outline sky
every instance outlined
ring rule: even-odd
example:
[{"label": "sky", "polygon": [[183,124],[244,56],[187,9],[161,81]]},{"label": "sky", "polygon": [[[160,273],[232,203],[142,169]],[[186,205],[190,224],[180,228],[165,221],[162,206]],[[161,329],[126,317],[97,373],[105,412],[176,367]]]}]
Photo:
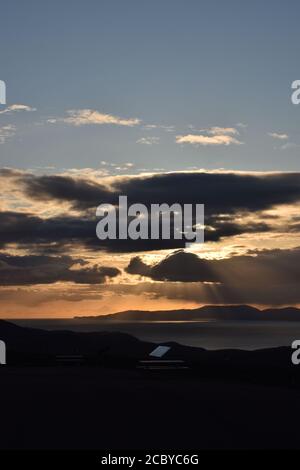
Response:
[{"label": "sky", "polygon": [[[4,317],[93,315],[133,308],[158,309],[193,307],[208,303],[249,303],[263,308],[272,305],[299,305],[297,260],[300,255],[299,224],[300,183],[299,168],[300,135],[299,130],[300,107],[291,103],[291,83],[300,78],[298,58],[300,53],[299,4],[296,0],[262,2],[174,0],[170,1],[69,0],[46,2],[13,0],[1,3],[0,56],[0,79],[6,82],[7,104],[0,106],[0,176],[2,192],[0,200],[0,315]],[[206,203],[206,243],[183,251],[182,245],[148,244],[99,244],[95,238],[95,208],[104,200],[114,202],[115,194],[128,193],[134,202],[154,202],[149,195],[155,194],[159,201]]]}]

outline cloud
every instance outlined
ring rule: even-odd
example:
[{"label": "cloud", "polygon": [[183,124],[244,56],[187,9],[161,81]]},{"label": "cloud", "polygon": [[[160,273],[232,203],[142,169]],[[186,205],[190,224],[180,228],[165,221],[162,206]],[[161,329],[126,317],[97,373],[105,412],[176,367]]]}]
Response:
[{"label": "cloud", "polygon": [[266,282],[265,278],[261,278],[254,284],[246,283],[242,283],[238,285],[233,282],[219,283],[189,282],[170,282],[166,281],[154,282],[141,282],[133,284],[110,284],[109,289],[123,296],[133,294],[146,296],[150,295],[159,301],[167,299],[173,301],[184,302],[183,308],[187,308],[187,303],[197,306],[205,304],[212,305],[230,305],[237,304],[241,305],[274,306],[289,306],[293,305],[298,306],[300,303],[300,298],[299,281],[284,283],[280,283]]},{"label": "cloud", "polygon": [[151,130],[159,128],[159,125],[155,124],[145,124],[144,127],[145,130]]},{"label": "cloud", "polygon": [[[16,131],[16,126],[15,126],[11,124],[7,124],[7,125],[0,126],[0,144],[4,144],[9,139],[15,135]],[[22,111],[29,112],[36,111],[36,108],[33,108],[29,106],[22,104],[13,104],[0,111],[0,115],[9,114],[11,114],[15,112],[24,112]]]},{"label": "cloud", "polygon": [[58,282],[70,282],[82,284],[101,284],[105,282],[107,278],[115,277],[121,273],[117,268],[109,267],[101,267],[97,265],[91,266],[86,266],[86,262],[81,259],[73,259],[69,256],[61,256],[61,257],[29,255],[21,256],[11,255],[0,253],[0,285],[4,286],[21,285],[48,284]]},{"label": "cloud", "polygon": [[103,250],[120,253],[125,252],[134,252],[152,250],[169,249],[173,249],[186,246],[184,240],[133,240],[129,239],[123,240],[99,240],[96,236],[95,230],[97,221],[95,217],[72,217],[65,215],[60,217],[42,218],[34,215],[17,212],[9,212],[0,212],[0,224],[2,228],[0,232],[0,246],[4,247],[11,244],[17,244],[18,247],[29,248],[35,252],[40,250],[44,252],[55,253],[62,253],[71,247],[79,249],[83,247],[96,252]]},{"label": "cloud", "polygon": [[[73,205],[80,207],[97,206],[102,202],[110,202],[110,192],[105,186],[94,181],[88,178],[77,178],[69,176],[50,175],[36,176],[32,174],[25,174],[18,180],[23,186],[25,194],[33,199],[48,200],[53,199],[63,201],[74,201],[78,200],[78,204],[76,203]],[[80,198],[83,201],[80,203]]]},{"label": "cloud", "polygon": [[180,135],[176,136],[176,144],[182,144],[186,143],[195,145],[212,146],[217,146],[224,145],[226,146],[234,144],[235,145],[239,145],[243,143],[241,142],[231,135],[225,134],[217,134],[209,135],[197,134],[199,135],[193,134],[189,134],[185,135]]},{"label": "cloud", "polygon": [[275,139],[282,140],[286,140],[290,137],[288,135],[283,133],[278,133],[274,132],[272,133],[268,133],[269,136]]},{"label": "cloud", "polygon": [[27,112],[31,112],[36,111],[36,108],[34,108],[30,106],[22,104],[12,104],[0,112],[0,114],[4,114],[9,113],[26,111]]},{"label": "cloud", "polygon": [[[54,175],[42,175],[18,172],[3,168],[0,172],[2,188],[8,185],[14,198],[18,190],[20,203],[25,204],[25,212],[13,210],[18,204],[15,198],[10,210],[0,211],[0,243],[4,246],[12,243],[36,246],[48,245],[53,249],[61,250],[64,245],[79,244],[94,250],[102,249],[117,252],[128,252],[180,248],[184,246],[184,240],[115,240],[99,241],[95,234],[96,223],[95,210],[100,203],[108,203],[117,206],[119,195],[128,195],[128,204],[141,203],[150,209],[150,204],[205,204],[205,241],[214,241],[239,235],[272,232],[278,231],[279,222],[272,219],[261,218],[260,212],[284,205],[300,203],[300,173],[250,173],[218,172],[181,172],[115,177],[109,177],[109,186],[105,178],[100,178]],[[292,230],[292,226],[285,220],[283,231]],[[35,212],[36,207],[46,207],[47,211]],[[186,189],[178,193],[178,188]]]},{"label": "cloud", "polygon": [[[24,191],[25,195],[35,200],[47,200],[68,201],[74,209],[79,210],[97,207],[101,202],[117,204],[119,195],[127,195],[130,203],[139,202],[147,205],[164,202],[170,204],[177,202],[194,204],[199,203],[206,203],[206,214],[230,213],[240,210],[259,210],[266,209],[276,204],[282,204],[300,201],[300,173],[285,173],[245,174],[230,172],[178,172],[118,178],[110,178],[110,188],[104,184],[86,178],[74,178],[70,176],[50,175],[44,175],[40,176],[31,174],[15,175],[16,185]],[[184,187],[185,191],[178,195],[178,187]],[[218,187],[218,192],[214,191],[214,187]],[[7,169],[3,175],[7,176]]]},{"label": "cloud", "polygon": [[215,126],[199,130],[200,134],[194,134],[180,135],[176,136],[176,143],[181,144],[186,143],[195,145],[212,146],[218,146],[223,145],[227,146],[233,144],[238,145],[242,144],[235,136],[239,135],[238,130],[234,127],[226,127]]},{"label": "cloud", "polygon": [[[266,240],[267,236],[248,235],[269,232],[279,246],[298,246],[300,227],[297,207],[300,201],[300,172],[290,172],[249,173],[222,171],[199,171],[117,176],[106,178],[100,175],[96,177],[88,172],[83,175],[46,175],[5,168],[0,170],[3,201],[0,212],[0,284],[7,286],[19,285],[54,284],[58,282],[78,284],[76,288],[91,285],[101,288],[101,292],[125,292],[129,295],[147,294],[183,302],[212,303],[291,304],[300,302],[299,282],[300,248],[275,250],[262,250],[248,251],[231,248],[223,253],[236,253],[231,258],[207,259],[187,251],[179,251],[181,240],[109,240],[102,243],[95,235],[96,220],[95,209],[102,202],[117,204],[119,195],[127,195],[129,204],[139,201],[148,207],[152,203],[206,204],[206,241],[222,241],[221,248],[229,248],[230,236],[245,235],[245,246],[263,246],[261,239]],[[111,255],[104,252],[114,253],[132,253],[129,263],[129,255],[120,255],[116,260],[118,268],[127,265],[126,283],[136,284],[137,288],[125,286],[120,276],[120,282],[105,282],[121,274],[117,268],[109,268]],[[164,249],[178,250],[152,265],[146,260],[150,257],[137,257],[138,252]],[[148,283],[131,278],[131,274],[149,278]],[[208,250],[219,248],[209,243]],[[268,218],[264,210],[272,210]],[[101,264],[91,260],[101,258]],[[17,256],[18,249],[25,256]],[[5,250],[14,250],[9,255]],[[68,254],[77,252],[74,257]],[[90,262],[85,262],[85,255]]]},{"label": "cloud", "polygon": [[173,125],[162,125],[158,126],[158,127],[166,132],[171,133],[175,131],[175,126]]},{"label": "cloud", "polygon": [[230,127],[221,127],[215,126],[208,129],[207,128],[207,133],[213,135],[238,135],[239,133],[236,128]]},{"label": "cloud", "polygon": [[160,138],[158,137],[142,137],[136,141],[136,143],[146,145],[151,145],[158,144],[160,140]]},{"label": "cloud", "polygon": [[74,245],[80,241],[83,245],[87,241],[96,239],[95,234],[95,220],[77,217],[63,216],[44,219],[36,215],[32,214],[17,212],[2,211],[0,214],[0,222],[2,225],[2,229],[0,233],[0,245],[4,246],[7,244],[14,243],[25,246],[50,245],[54,251],[57,244],[69,245],[71,243]]},{"label": "cloud", "polygon": [[282,150],[287,150],[297,148],[298,146],[300,146],[295,143],[291,142],[287,142],[279,148]]},{"label": "cloud", "polygon": [[[95,285],[77,285],[71,286],[70,284],[67,289],[65,285],[55,286],[55,289],[44,289],[43,286],[35,286],[34,290],[30,285],[20,286],[12,286],[2,287],[0,290],[0,302],[6,306],[9,304],[20,305],[23,312],[28,307],[37,307],[54,302],[56,303],[61,301],[68,302],[78,302],[95,300],[98,301],[103,299],[102,295],[95,292]],[[99,289],[100,285],[96,287]]]},{"label": "cloud", "polygon": [[[95,234],[95,229],[97,221],[95,217],[73,217],[66,215],[58,217],[42,218],[34,215],[15,212],[0,212],[0,222],[2,229],[0,233],[0,246],[4,247],[14,243],[21,247],[29,247],[36,252],[39,248],[45,250],[49,249],[50,252],[63,252],[66,247],[75,246],[82,246],[95,251],[106,250],[112,252],[133,252],[172,249],[181,248],[185,246],[185,239],[178,240],[171,237],[170,240],[156,239],[158,240],[133,240],[129,239],[123,240],[104,240],[100,241]],[[231,222],[218,222],[208,218],[212,230],[205,231],[205,237],[206,241],[217,241],[221,239],[243,234],[271,232],[273,227],[263,223],[254,223],[242,224]]]},{"label": "cloud", "polygon": [[63,118],[58,118],[48,119],[48,122],[51,123],[64,122],[75,126],[90,125],[113,125],[126,126],[130,127],[135,126],[141,123],[141,120],[136,118],[128,118],[124,119],[110,114],[105,114],[100,112],[96,110],[88,109],[81,109],[77,110],[67,110],[67,117]]},{"label": "cloud", "polygon": [[169,125],[151,124],[146,124],[142,127],[146,130],[149,130],[160,129],[166,132],[174,132],[175,130],[175,126],[173,125]]},{"label": "cloud", "polygon": [[284,133],[278,133],[274,132],[276,133],[268,133],[269,136],[279,141],[284,142],[283,144],[278,147],[277,148],[277,149],[282,150],[287,150],[297,148],[298,146],[296,143],[292,142],[289,141],[289,135]]},{"label": "cloud", "polygon": [[281,285],[299,282],[300,276],[300,247],[294,249],[278,250],[255,250],[246,255],[236,256],[228,258],[214,260],[204,259],[193,253],[187,252],[180,250],[173,253],[152,266],[146,264],[138,257],[132,258],[126,270],[130,274],[136,274],[151,278],[153,280],[159,281],[180,282],[209,282],[234,285],[237,287],[243,285],[254,285],[265,283],[276,285]]},{"label": "cloud", "polygon": [[0,126],[0,144],[4,144],[8,139],[14,136],[16,131],[16,127],[13,125],[3,125],[5,126]]},{"label": "cloud", "polygon": [[217,276],[210,268],[206,260],[202,260],[195,254],[182,251],[178,251],[168,256],[158,263],[152,266],[146,264],[138,257],[132,258],[126,270],[129,274],[138,274],[152,279],[158,281],[190,282],[201,282],[216,282],[219,280]]}]

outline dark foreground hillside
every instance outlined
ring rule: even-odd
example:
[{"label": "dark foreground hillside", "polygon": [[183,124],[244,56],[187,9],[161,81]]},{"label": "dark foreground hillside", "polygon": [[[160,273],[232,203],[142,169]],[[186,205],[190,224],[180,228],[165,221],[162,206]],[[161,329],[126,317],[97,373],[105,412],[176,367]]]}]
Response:
[{"label": "dark foreground hillside", "polygon": [[[188,368],[183,370],[141,370],[136,368],[156,345],[141,342],[130,336],[111,333],[93,333],[51,332],[22,328],[6,322],[0,322],[0,338],[7,342],[8,364],[0,367],[1,422],[0,431],[0,448],[5,449],[77,448],[81,449],[146,448],[158,449],[257,448],[300,448],[300,442],[300,384],[298,368],[290,363],[291,350],[287,348],[257,351],[208,351],[171,344],[171,350],[165,357],[172,360],[180,358]],[[76,354],[83,356],[81,364],[68,365],[57,362],[57,354]]]},{"label": "dark foreground hillside", "polygon": [[71,367],[5,368],[0,372],[1,388],[1,423],[0,432],[1,448],[44,448],[95,449],[132,448],[151,449],[262,448],[300,448],[299,422],[300,418],[300,394],[298,390],[281,387],[260,386],[247,383],[219,381],[190,377],[144,375],[135,370],[122,370],[75,366]]}]

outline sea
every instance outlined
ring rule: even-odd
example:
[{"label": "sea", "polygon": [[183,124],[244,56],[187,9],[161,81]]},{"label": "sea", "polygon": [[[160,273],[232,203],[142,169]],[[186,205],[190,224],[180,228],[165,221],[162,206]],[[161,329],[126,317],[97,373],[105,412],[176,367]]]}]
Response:
[{"label": "sea", "polygon": [[251,350],[284,346],[290,346],[294,340],[300,339],[300,322],[274,322],[270,321],[266,322],[242,321],[237,322],[227,321],[168,322],[153,321],[149,322],[103,322],[96,319],[77,319],[29,319],[12,320],[20,326],[50,330],[71,330],[77,332],[93,332],[98,331],[127,333],[141,340],[158,343],[173,342],[185,345],[213,350],[226,349],[238,349]]}]

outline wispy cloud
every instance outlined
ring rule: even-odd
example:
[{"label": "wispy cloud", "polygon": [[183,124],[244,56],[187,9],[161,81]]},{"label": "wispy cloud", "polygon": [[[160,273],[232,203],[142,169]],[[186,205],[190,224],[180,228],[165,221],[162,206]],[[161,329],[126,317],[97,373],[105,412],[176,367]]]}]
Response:
[{"label": "wispy cloud", "polygon": [[235,145],[239,145],[243,143],[231,135],[225,134],[217,134],[209,135],[197,134],[199,135],[193,134],[189,134],[187,135],[176,136],[176,143],[179,144],[187,143],[188,144],[208,146],[217,146],[224,145],[226,146],[234,144]]},{"label": "wispy cloud", "polygon": [[267,134],[277,141],[282,142],[278,147],[275,147],[275,150],[288,150],[293,149],[298,147],[299,145],[289,140],[289,135],[285,133],[271,132]]},{"label": "wispy cloud", "polygon": [[67,116],[63,118],[54,118],[48,119],[48,123],[53,123],[62,122],[76,126],[89,125],[113,125],[126,126],[130,127],[135,126],[141,123],[141,120],[136,118],[123,118],[114,115],[102,113],[96,110],[88,109],[81,109],[77,110],[67,110]]},{"label": "wispy cloud", "polygon": [[34,108],[30,106],[22,104],[13,104],[0,111],[0,114],[4,114],[9,113],[26,111],[27,112],[31,112],[36,111],[36,108]]},{"label": "wispy cloud", "polygon": [[151,130],[158,129],[162,130],[166,132],[174,132],[175,130],[175,126],[171,125],[167,125],[153,124],[146,124],[142,127],[146,130]]},{"label": "wispy cloud", "polygon": [[3,126],[0,126],[0,144],[3,144],[10,138],[15,134],[16,128],[14,125],[7,125]]},{"label": "wispy cloud", "polygon": [[[194,134],[178,135],[176,137],[176,143],[179,144],[184,144],[184,143],[196,145],[209,146],[219,146],[224,145],[226,146],[234,144],[235,145],[240,145],[243,143],[237,139],[239,132],[235,127],[228,127],[212,126],[212,127],[201,129],[197,131],[194,130]],[[193,125],[188,127],[193,128]]]},{"label": "wispy cloud", "polygon": [[145,145],[149,145],[158,144],[160,139],[159,137],[142,137],[136,141],[136,143]]},{"label": "wispy cloud", "polygon": [[284,133],[271,132],[267,134],[269,135],[269,136],[275,139],[282,140],[288,140],[289,138],[289,136],[288,135]]},{"label": "wispy cloud", "polygon": [[280,149],[282,150],[286,150],[293,149],[298,147],[300,146],[295,143],[291,142],[287,142],[281,146]]},{"label": "wispy cloud", "polygon": [[211,135],[238,135],[239,133],[237,129],[233,127],[221,127],[215,126],[208,129],[206,129],[206,132]]},{"label": "wispy cloud", "polygon": [[159,126],[161,129],[167,132],[174,132],[175,130],[175,126],[171,125],[163,125]]}]

